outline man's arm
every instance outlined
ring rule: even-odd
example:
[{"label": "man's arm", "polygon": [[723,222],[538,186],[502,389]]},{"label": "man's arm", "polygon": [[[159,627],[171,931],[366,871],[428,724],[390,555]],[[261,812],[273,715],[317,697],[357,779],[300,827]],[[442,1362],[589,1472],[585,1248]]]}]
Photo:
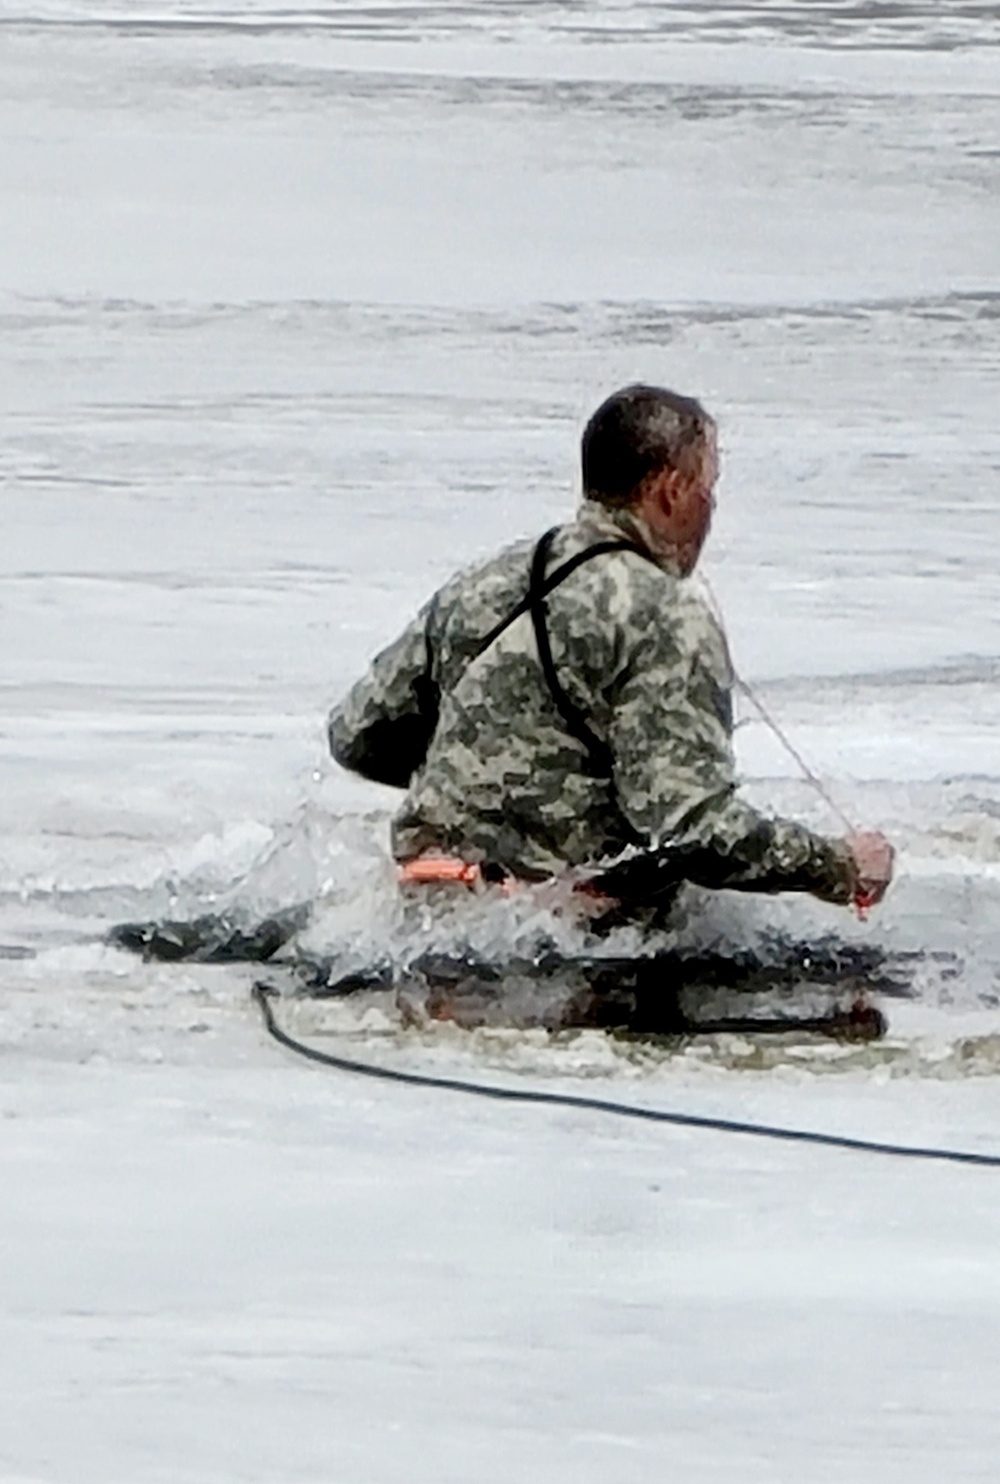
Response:
[{"label": "man's arm", "polygon": [[373,781],[404,788],[424,760],[438,717],[438,697],[431,671],[431,654],[428,636],[430,609],[426,607],[394,643],[382,651],[340,704],[329,714],[328,733],[332,755],[341,765]]},{"label": "man's arm", "polygon": [[665,872],[702,885],[769,892],[806,891],[831,902],[851,903],[860,881],[855,854],[848,842],[828,839],[793,821],[767,818],[738,797],[730,733],[727,660],[721,631],[695,596],[677,606],[676,621],[665,622],[659,611],[636,616],[639,637],[632,645],[615,694],[610,742],[615,761],[614,776],[619,805],[631,824],[662,852]]}]

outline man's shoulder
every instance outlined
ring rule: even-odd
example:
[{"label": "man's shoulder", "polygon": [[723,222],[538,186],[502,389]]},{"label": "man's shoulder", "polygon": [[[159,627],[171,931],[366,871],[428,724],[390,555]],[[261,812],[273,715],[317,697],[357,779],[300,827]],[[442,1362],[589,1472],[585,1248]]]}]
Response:
[{"label": "man's shoulder", "polygon": [[[695,631],[716,626],[711,610],[696,580],[685,579],[659,564],[622,532],[594,531],[586,521],[574,520],[555,529],[548,566],[549,579],[575,558],[584,557],[550,593],[550,615],[557,617],[560,608],[573,609],[584,630],[592,628],[593,620],[640,631],[682,625]],[[540,536],[518,539],[490,556],[459,569],[436,593],[431,605],[440,623],[461,615],[461,627],[478,627],[480,619],[495,621],[497,614],[521,601],[526,595],[532,559]],[[621,541],[619,548],[595,550],[616,534]]]},{"label": "man's shoulder", "polygon": [[589,552],[594,553],[572,570],[565,583],[565,597],[568,602],[583,601],[596,617],[625,623],[661,622],[676,605],[686,605],[685,584],[673,572],[662,566],[637,543],[628,540],[624,533],[618,532],[619,547],[611,549],[605,547],[611,533],[596,532],[585,522],[576,522],[561,529],[554,545],[549,571],[551,576],[561,565]]},{"label": "man's shoulder", "polygon": [[527,591],[532,555],[537,539],[522,539],[503,548],[492,556],[461,568],[438,589],[425,610],[429,636],[447,668],[455,658],[469,660],[487,634],[523,601]]},{"label": "man's shoulder", "polygon": [[567,583],[564,601],[551,604],[551,618],[558,629],[597,640],[601,654],[609,644],[620,665],[648,670],[664,663],[674,666],[685,656],[695,656],[721,674],[728,670],[727,651],[723,630],[701,583],[694,577],[682,577],[635,550],[623,549],[600,555],[577,570]]},{"label": "man's shoulder", "polygon": [[537,538],[520,539],[504,547],[489,557],[472,562],[458,569],[441,587],[434,596],[433,603],[440,613],[456,605],[483,602],[491,603],[501,594],[512,588],[524,588]]}]

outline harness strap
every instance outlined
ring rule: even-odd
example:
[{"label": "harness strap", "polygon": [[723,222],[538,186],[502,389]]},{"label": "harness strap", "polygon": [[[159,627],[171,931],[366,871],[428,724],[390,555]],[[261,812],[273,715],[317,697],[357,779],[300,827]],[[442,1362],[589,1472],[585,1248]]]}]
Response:
[{"label": "harness strap", "polygon": [[[599,542],[580,551],[556,568],[546,578],[544,571],[554,538],[561,528],[555,526],[543,536],[536,547],[532,564],[532,575],[527,595],[484,636],[469,663],[473,663],[492,645],[509,626],[539,603],[583,564],[600,555],[619,550],[631,551],[650,561],[654,560],[638,543],[624,539],[612,539]],[[535,576],[540,551],[545,548],[537,584]]]},{"label": "harness strap", "polygon": [[[614,761],[609,747],[591,728],[584,713],[568,696],[558,677],[553,658],[548,627],[548,612],[545,598],[546,592],[552,590],[552,584],[546,585],[545,573],[555,534],[554,530],[545,534],[537,544],[532,561],[528,597],[541,668],[554,703],[569,733],[582,743],[589,753],[596,772],[602,776],[611,776]],[[597,548],[589,548],[582,556],[589,558],[597,554]]]},{"label": "harness strap", "polygon": [[[517,619],[531,612],[541,669],[554,703],[569,733],[582,743],[590,755],[596,775],[610,777],[613,760],[609,747],[591,729],[582,710],[573,703],[561,685],[555,668],[548,631],[546,598],[581,566],[601,555],[619,551],[630,551],[655,565],[655,559],[638,543],[624,538],[603,540],[575,553],[546,576],[546,570],[553,543],[561,528],[556,526],[542,536],[533,552],[527,593],[481,640],[465,665],[470,665],[480,658]],[[425,671],[418,679],[420,713],[423,718],[433,718],[429,731],[436,725],[439,702],[439,687],[433,676],[434,660],[428,625],[425,635],[427,658]]]}]

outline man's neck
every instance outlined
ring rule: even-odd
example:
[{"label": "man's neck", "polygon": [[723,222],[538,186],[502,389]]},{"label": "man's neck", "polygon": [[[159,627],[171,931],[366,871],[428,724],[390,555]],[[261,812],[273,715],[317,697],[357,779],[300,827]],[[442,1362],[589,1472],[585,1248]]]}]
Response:
[{"label": "man's neck", "polygon": [[654,559],[657,565],[673,575],[680,575],[680,566],[675,548],[660,537],[633,507],[608,507],[597,501],[584,499],[579,509],[578,516],[579,521],[604,535],[621,534],[641,545]]}]

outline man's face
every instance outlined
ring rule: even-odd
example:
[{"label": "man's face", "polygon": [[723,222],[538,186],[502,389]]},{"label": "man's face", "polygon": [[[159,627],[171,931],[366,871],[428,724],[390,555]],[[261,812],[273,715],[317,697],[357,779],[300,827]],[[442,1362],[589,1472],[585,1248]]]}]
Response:
[{"label": "man's face", "polygon": [[717,439],[714,430],[710,430],[690,478],[682,492],[678,516],[684,527],[677,537],[685,575],[693,570],[709,532],[714,511],[715,491],[719,470]]},{"label": "man's face", "polygon": [[649,524],[674,557],[683,576],[694,570],[709,531],[714,507],[714,492],[719,472],[719,458],[715,430],[710,429],[702,446],[688,467],[665,471],[651,487],[643,512]]}]

